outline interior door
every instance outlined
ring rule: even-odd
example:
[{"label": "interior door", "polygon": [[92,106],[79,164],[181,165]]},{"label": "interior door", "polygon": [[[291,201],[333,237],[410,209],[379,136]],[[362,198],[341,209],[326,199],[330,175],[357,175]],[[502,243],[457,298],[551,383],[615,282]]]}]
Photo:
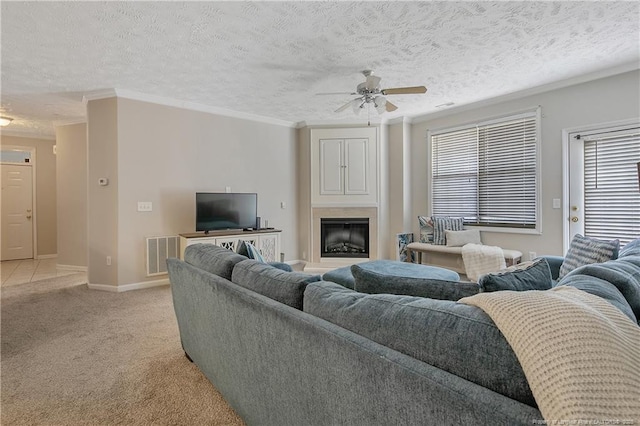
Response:
[{"label": "interior door", "polygon": [[28,165],[1,164],[2,175],[1,192],[2,209],[1,218],[1,260],[12,260],[33,258],[33,206],[32,167]]},{"label": "interior door", "polygon": [[565,241],[566,246],[576,233],[599,239],[619,239],[622,246],[634,238],[640,237],[640,179],[638,167],[640,160],[640,126],[624,126],[598,129],[586,132],[576,132],[569,134],[569,146],[568,165],[569,169],[568,228],[568,237]]}]

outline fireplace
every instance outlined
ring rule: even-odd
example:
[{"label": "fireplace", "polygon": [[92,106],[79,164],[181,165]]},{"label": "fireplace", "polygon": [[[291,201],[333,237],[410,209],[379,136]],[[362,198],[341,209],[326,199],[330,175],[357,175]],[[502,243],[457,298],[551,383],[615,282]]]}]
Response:
[{"label": "fireplace", "polygon": [[321,228],[321,247],[320,256],[327,258],[368,258],[370,254],[369,251],[369,218],[322,218],[320,222]]}]

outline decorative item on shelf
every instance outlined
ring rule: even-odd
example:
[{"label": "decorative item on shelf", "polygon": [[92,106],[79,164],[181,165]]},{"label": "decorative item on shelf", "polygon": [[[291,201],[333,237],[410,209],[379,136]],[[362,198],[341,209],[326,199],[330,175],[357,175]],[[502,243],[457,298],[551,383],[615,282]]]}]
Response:
[{"label": "decorative item on shelf", "polygon": [[[399,233],[396,237],[397,244],[396,245],[397,250],[396,254],[396,258],[400,261],[405,262],[407,261],[407,251],[406,246],[414,241],[413,233]],[[415,263],[415,253],[411,252],[411,263]]]}]

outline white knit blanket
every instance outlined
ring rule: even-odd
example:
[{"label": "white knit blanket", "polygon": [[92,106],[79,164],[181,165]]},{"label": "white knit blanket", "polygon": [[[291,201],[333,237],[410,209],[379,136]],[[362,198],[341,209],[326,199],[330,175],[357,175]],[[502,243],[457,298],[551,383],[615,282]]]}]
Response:
[{"label": "white knit blanket", "polygon": [[[506,291],[484,293],[461,299],[459,302],[480,307],[490,316],[512,347],[522,367],[543,417],[548,422],[567,421],[571,424],[640,424],[640,327],[615,307],[603,299],[572,287],[562,286],[545,291],[526,291],[522,292]],[[621,423],[602,423],[617,421]]]},{"label": "white knit blanket", "polygon": [[477,282],[480,276],[487,273],[504,269],[506,265],[502,248],[494,246],[475,244],[465,244],[462,248],[462,256],[465,268],[466,274],[469,280],[473,282]]}]

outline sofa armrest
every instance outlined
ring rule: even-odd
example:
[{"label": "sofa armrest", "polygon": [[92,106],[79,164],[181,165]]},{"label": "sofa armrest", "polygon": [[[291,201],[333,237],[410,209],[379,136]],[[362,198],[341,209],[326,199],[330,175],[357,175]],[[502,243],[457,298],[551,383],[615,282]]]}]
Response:
[{"label": "sofa armrest", "polygon": [[551,273],[552,278],[554,281],[558,279],[559,275],[560,268],[565,258],[561,256],[549,255],[545,255],[538,258],[543,258],[547,260]]}]

